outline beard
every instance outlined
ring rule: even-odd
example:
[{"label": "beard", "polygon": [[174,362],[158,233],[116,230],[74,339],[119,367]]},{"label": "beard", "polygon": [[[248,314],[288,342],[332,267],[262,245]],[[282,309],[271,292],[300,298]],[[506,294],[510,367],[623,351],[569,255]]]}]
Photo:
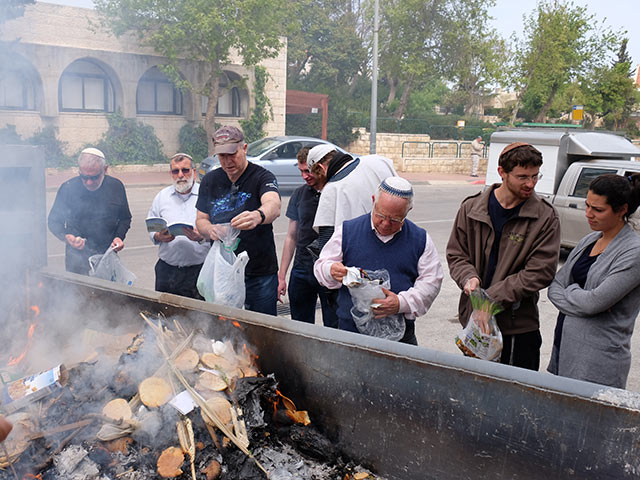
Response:
[{"label": "beard", "polygon": [[194,179],[192,175],[190,178],[181,179],[177,179],[173,180],[173,185],[176,192],[181,194],[188,193],[194,185]]}]

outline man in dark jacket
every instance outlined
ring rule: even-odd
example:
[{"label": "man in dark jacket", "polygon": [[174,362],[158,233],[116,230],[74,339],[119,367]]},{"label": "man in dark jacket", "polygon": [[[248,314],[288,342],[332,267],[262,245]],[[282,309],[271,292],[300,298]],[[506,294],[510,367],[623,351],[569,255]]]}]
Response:
[{"label": "man in dark jacket", "polygon": [[121,181],[110,176],[106,175],[107,167],[104,155],[99,149],[87,148],[82,151],[78,159],[79,175],[62,184],[58,191],[48,219],[49,230],[58,238],[66,244],[65,266],[67,271],[87,275],[90,268],[88,260],[90,256],[103,253],[110,247],[119,252],[124,246],[124,239],[131,223],[131,216],[124,186]]},{"label": "man in dark jacket", "polygon": [[536,195],[534,188],[541,175],[542,154],[531,145],[518,142],[507,146],[500,155],[498,170],[503,182],[464,200],[458,212],[447,247],[447,258],[452,278],[462,290],[459,306],[459,320],[464,327],[471,313],[470,293],[477,288],[483,288],[492,299],[500,303],[505,310],[496,316],[504,341],[501,363],[537,370],[539,366],[541,340],[537,303],[540,290],[549,286],[555,275],[560,247],[560,228],[558,216],[552,206]]}]

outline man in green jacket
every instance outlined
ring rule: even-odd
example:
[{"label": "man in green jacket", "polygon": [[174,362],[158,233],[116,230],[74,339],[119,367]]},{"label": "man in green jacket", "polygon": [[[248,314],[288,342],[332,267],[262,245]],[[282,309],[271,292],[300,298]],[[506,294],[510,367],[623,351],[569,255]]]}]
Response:
[{"label": "man in green jacket", "polygon": [[477,288],[483,288],[492,299],[500,303],[504,309],[496,318],[503,337],[504,345],[500,362],[534,370],[539,369],[541,339],[537,304],[540,290],[547,287],[554,278],[560,249],[560,228],[558,216],[552,206],[535,194],[534,187],[541,176],[542,154],[531,145],[518,142],[507,146],[500,155],[498,170],[503,182],[464,200],[459,210],[448,242],[446,254],[452,278],[462,290],[459,305],[459,320],[464,327],[471,313],[470,293]]}]

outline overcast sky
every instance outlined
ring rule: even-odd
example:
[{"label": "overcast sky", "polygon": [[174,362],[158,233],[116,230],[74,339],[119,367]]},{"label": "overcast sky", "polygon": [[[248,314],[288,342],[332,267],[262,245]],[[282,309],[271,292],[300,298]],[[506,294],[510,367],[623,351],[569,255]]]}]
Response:
[{"label": "overcast sky", "polygon": [[[573,0],[574,4],[587,7],[589,13],[595,14],[598,19],[606,19],[606,24],[615,29],[623,29],[627,31],[629,39],[628,49],[633,61],[634,66],[640,63],[640,30],[638,22],[638,10],[640,6],[640,0]],[[509,38],[512,33],[521,34],[523,24],[522,19],[523,15],[531,12],[537,4],[537,0],[496,0],[496,6],[489,11],[494,18],[493,24],[503,37]],[[82,7],[93,7],[92,0],[45,0],[49,2]]]}]

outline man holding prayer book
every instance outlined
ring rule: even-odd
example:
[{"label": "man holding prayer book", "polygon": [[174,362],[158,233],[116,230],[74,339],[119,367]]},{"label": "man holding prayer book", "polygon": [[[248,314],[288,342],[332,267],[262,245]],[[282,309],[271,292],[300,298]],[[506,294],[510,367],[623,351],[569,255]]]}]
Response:
[{"label": "man holding prayer book", "polygon": [[[209,242],[203,242],[203,238],[195,228],[196,212],[195,206],[198,198],[199,184],[195,182],[196,174],[192,157],[183,153],[176,153],[170,160],[170,172],[173,183],[159,192],[154,199],[148,214],[147,225],[152,242],[159,246],[158,253],[159,259],[155,266],[155,290],[200,299],[196,286],[197,279],[210,247]],[[184,224],[179,231],[171,231],[171,226],[179,223]],[[157,227],[162,222],[170,227]]]}]

